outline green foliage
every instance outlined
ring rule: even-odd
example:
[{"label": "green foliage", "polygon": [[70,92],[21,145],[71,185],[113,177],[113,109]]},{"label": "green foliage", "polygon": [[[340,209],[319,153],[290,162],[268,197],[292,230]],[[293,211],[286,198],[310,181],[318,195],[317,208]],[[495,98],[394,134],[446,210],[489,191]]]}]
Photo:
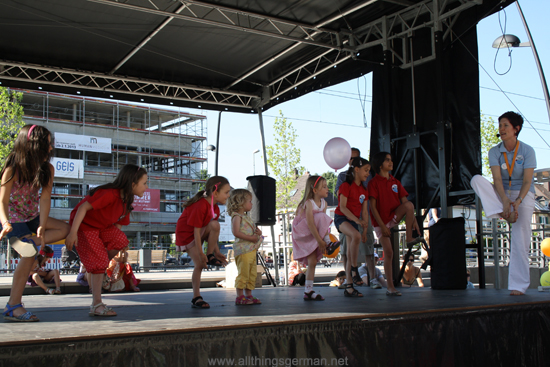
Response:
[{"label": "green foliage", "polygon": [[300,149],[296,148],[295,143],[297,137],[296,130],[292,127],[292,122],[288,122],[281,111],[279,111],[280,116],[275,118],[274,127],[274,145],[267,146],[267,162],[272,174],[277,181],[277,208],[281,209],[285,208],[292,209],[298,204],[292,202],[290,193],[294,189],[297,182],[297,178],[303,174],[304,168],[299,166],[300,160]]},{"label": "green foliage", "polygon": [[[203,180],[207,181],[210,177],[211,176],[206,169],[201,169],[197,178],[201,180]],[[198,189],[197,191],[203,190],[205,189],[206,181],[205,183],[201,183],[198,185]]]},{"label": "green foliage", "polygon": [[334,193],[337,181],[337,175],[333,172],[329,171],[324,173],[320,175],[326,179],[329,190],[329,192]]},{"label": "green foliage", "polygon": [[20,103],[23,97],[23,93],[11,91],[4,87],[0,87],[0,166],[0,170],[3,166],[7,155],[12,151],[15,139],[20,129],[24,126],[23,117],[24,114],[22,105]]},{"label": "green foliage", "polygon": [[482,114],[480,117],[481,137],[482,170],[482,175],[492,181],[492,175],[489,163],[488,153],[491,148],[500,142],[500,139],[496,135],[498,132],[498,126],[495,122],[492,117],[487,117]]}]

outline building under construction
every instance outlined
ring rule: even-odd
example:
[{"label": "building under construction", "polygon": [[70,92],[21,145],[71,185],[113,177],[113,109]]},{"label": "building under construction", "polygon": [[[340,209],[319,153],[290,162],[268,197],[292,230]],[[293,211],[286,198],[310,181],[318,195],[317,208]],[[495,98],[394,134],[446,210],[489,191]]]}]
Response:
[{"label": "building under construction", "polygon": [[71,211],[86,194],[90,188],[113,181],[120,168],[129,163],[136,164],[148,170],[150,189],[143,200],[135,203],[130,225],[124,228],[132,248],[168,248],[171,243],[176,223],[182,211],[182,204],[197,191],[201,182],[201,172],[205,172],[207,163],[205,145],[207,132],[206,117],[173,110],[152,108],[146,105],[127,104],[114,101],[51,93],[22,90],[24,94],[22,102],[25,123],[45,126],[50,130],[55,143],[54,160],[55,174],[52,192],[52,205],[50,215],[55,218],[68,221]]}]

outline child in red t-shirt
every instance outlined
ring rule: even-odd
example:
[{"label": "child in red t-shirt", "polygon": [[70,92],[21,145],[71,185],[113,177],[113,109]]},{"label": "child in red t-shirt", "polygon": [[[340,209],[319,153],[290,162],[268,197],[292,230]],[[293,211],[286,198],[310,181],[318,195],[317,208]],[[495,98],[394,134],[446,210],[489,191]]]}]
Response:
[{"label": "child in red t-shirt", "polygon": [[72,227],[65,241],[66,246],[69,251],[76,245],[82,262],[91,276],[90,282],[92,286],[93,302],[89,312],[89,316],[117,316],[116,312],[102,303],[101,293],[103,278],[110,261],[118,252],[127,246],[129,242],[125,234],[121,230],[121,226],[130,224],[129,215],[133,209],[132,204],[135,196],[142,197],[148,187],[147,183],[148,177],[145,169],[132,164],[127,164],[121,169],[114,182],[99,186],[90,190],[88,195],[72,210],[69,223]]},{"label": "child in red t-shirt", "polygon": [[[339,187],[338,194],[339,205],[335,211],[334,222],[338,230],[346,236],[347,249],[346,278],[346,288],[343,295],[350,297],[362,297],[361,293],[354,289],[353,284],[362,285],[363,283],[359,274],[357,264],[357,260],[360,241],[366,242],[368,223],[368,192],[362,183],[367,179],[370,169],[370,165],[367,159],[356,157],[351,160],[350,166],[346,175],[346,181]],[[358,226],[362,226],[364,230],[361,236]]]},{"label": "child in red t-shirt", "polygon": [[384,254],[384,269],[387,280],[388,288],[386,295],[391,296],[399,296],[402,294],[396,290],[394,285],[392,267],[393,251],[390,239],[390,229],[400,222],[403,217],[405,217],[406,227],[406,238],[408,245],[416,244],[421,238],[413,239],[411,230],[415,229],[420,232],[414,213],[414,205],[407,198],[408,194],[399,181],[388,173],[393,169],[393,165],[391,154],[386,152],[379,152],[372,160],[373,167],[377,175],[368,184],[371,218],[374,228],[375,233],[383,248]]},{"label": "child in red t-shirt", "polygon": [[[183,213],[178,220],[176,227],[176,250],[188,252],[194,264],[194,270],[192,276],[193,298],[191,307],[203,309],[210,308],[209,304],[203,300],[200,294],[200,283],[202,271],[207,265],[222,266],[227,264],[226,257],[219,251],[218,240],[220,232],[220,225],[218,221],[220,213],[218,203],[225,204],[230,194],[230,186],[228,180],[221,176],[215,176],[208,179],[204,189],[199,192],[185,204]],[[206,256],[202,249],[202,244],[205,240],[209,243]]]}]

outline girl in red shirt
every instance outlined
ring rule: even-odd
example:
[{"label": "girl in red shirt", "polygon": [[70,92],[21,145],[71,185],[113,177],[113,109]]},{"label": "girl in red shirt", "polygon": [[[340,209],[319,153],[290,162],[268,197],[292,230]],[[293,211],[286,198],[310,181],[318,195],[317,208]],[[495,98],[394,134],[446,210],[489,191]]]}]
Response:
[{"label": "girl in red shirt", "polygon": [[405,217],[406,227],[406,235],[407,245],[412,245],[419,242],[422,238],[413,239],[411,230],[416,229],[420,234],[420,231],[414,215],[414,205],[407,198],[408,194],[399,181],[389,173],[393,168],[393,164],[391,154],[386,152],[381,152],[376,154],[372,161],[376,175],[368,184],[371,218],[375,233],[383,248],[384,254],[384,268],[388,287],[386,295],[391,296],[401,296],[394,286],[392,265],[393,251],[390,239],[391,229]]},{"label": "girl in red shirt", "polygon": [[[200,191],[184,205],[184,210],[176,225],[176,251],[187,251],[194,264],[194,270],[192,276],[193,298],[191,307],[203,309],[210,308],[209,304],[203,300],[200,294],[200,283],[202,271],[207,265],[220,266],[227,265],[226,257],[219,251],[218,240],[220,232],[220,225],[218,221],[220,213],[218,203],[225,204],[230,194],[230,186],[228,180],[221,176],[215,176],[208,179],[204,190]],[[205,240],[209,243],[206,256],[202,249],[202,244]]]},{"label": "girl in red shirt", "polygon": [[[368,222],[368,192],[362,183],[367,179],[370,169],[370,165],[367,159],[355,156],[352,160],[346,176],[346,181],[339,187],[338,194],[339,205],[335,211],[334,222],[338,230],[346,235],[347,250],[346,277],[346,282],[344,295],[350,297],[362,297],[361,293],[354,289],[353,284],[362,285],[363,283],[359,274],[357,264],[357,260],[360,241],[366,242]],[[361,236],[359,231],[359,225],[365,228]]]},{"label": "girl in red shirt", "polygon": [[89,313],[90,316],[117,316],[116,312],[102,302],[101,293],[103,278],[110,261],[118,252],[127,246],[129,242],[125,234],[121,230],[121,226],[130,224],[129,215],[133,209],[132,204],[135,196],[142,197],[148,187],[147,183],[148,177],[145,169],[132,164],[127,164],[121,169],[114,182],[99,186],[90,190],[88,195],[72,210],[69,223],[72,227],[65,243],[68,250],[72,250],[73,246],[77,245],[79,255],[91,278],[90,282],[92,286],[93,300]]}]

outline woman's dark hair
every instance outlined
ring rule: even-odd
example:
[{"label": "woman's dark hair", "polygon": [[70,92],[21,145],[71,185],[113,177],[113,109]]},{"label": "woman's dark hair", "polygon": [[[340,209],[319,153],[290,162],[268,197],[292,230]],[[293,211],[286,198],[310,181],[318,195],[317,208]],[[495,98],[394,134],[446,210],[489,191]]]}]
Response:
[{"label": "woman's dark hair", "polygon": [[[45,245],[47,246],[44,246],[44,253],[47,254],[52,254],[54,253],[53,249],[49,246]],[[42,266],[42,263],[44,259],[47,256],[39,254],[38,253],[37,258],[39,266]]]},{"label": "woman's dark hair", "polygon": [[205,185],[205,189],[199,191],[190,199],[183,205],[184,209],[188,207],[195,203],[204,197],[210,197],[215,191],[219,191],[222,187],[229,183],[225,177],[221,176],[213,176],[207,180]]},{"label": "woman's dark hair", "polygon": [[7,168],[11,168],[13,173],[12,177],[8,178],[6,182],[10,181],[17,172],[19,178],[18,180],[21,185],[28,184],[35,190],[48,185],[52,178],[49,161],[51,158],[50,148],[51,144],[48,140],[51,135],[50,131],[43,126],[35,125],[25,125],[20,131],[14,143],[13,151],[7,156],[4,167],[0,173],[2,178]]},{"label": "woman's dark hair", "polygon": [[515,133],[516,137],[518,136],[520,131],[521,131],[524,120],[522,116],[517,113],[512,111],[508,111],[501,115],[498,119],[499,122],[504,118],[508,119],[511,124],[514,128],[519,127],[519,130]]},{"label": "woman's dark hair", "polygon": [[121,190],[123,195],[122,200],[126,207],[126,213],[130,213],[133,209],[132,205],[134,200],[133,188],[132,185],[137,184],[142,177],[147,174],[147,171],[143,168],[133,164],[127,164],[122,167],[114,181],[94,188],[89,191],[89,195],[92,196],[99,190],[104,189],[116,189]]},{"label": "woman's dark hair", "polygon": [[374,155],[372,159],[372,167],[377,175],[378,174],[380,173],[380,169],[382,165],[385,160],[387,155],[392,155],[388,152],[386,152],[382,151]]},{"label": "woman's dark hair", "polygon": [[354,169],[357,167],[362,167],[362,166],[370,164],[368,160],[360,157],[354,157],[356,158],[352,158],[349,168],[346,174],[346,181],[348,184],[352,184],[354,180]]}]

